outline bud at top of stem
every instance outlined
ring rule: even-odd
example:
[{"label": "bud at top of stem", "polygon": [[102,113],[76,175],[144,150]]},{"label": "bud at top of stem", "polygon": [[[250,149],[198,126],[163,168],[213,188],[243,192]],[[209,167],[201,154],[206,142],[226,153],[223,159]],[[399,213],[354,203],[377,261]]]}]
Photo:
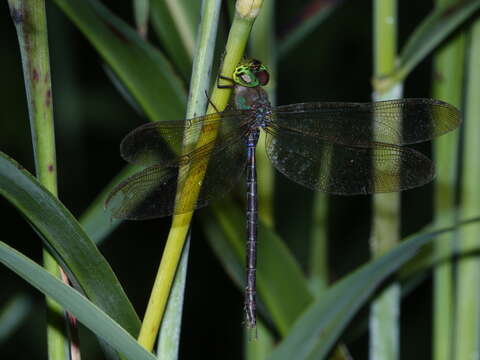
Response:
[{"label": "bud at top of stem", "polygon": [[237,0],[236,5],[236,9],[237,15],[243,18],[253,19],[257,17],[258,14],[263,3],[263,0]]}]

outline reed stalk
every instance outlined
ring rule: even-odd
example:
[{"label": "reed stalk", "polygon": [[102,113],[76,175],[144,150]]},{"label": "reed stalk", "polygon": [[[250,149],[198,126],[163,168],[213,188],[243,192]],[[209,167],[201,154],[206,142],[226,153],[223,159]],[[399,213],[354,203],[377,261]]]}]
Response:
[{"label": "reed stalk", "polygon": [[[480,334],[480,258],[477,251],[480,226],[475,224],[468,227],[462,228],[459,233],[458,251],[469,255],[463,256],[457,264],[456,279],[456,295],[455,344],[455,359],[477,359],[479,355]],[[478,155],[480,151],[480,143],[479,138],[480,128],[480,20],[478,17],[471,27],[469,34],[468,52],[465,91],[464,134],[462,194],[461,201],[461,218],[476,216],[480,213],[480,188],[477,183],[480,178],[480,167],[478,163]]]},{"label": "reed stalk", "polygon": [[[31,130],[36,174],[39,180],[53,195],[58,196],[57,189],[57,170],[55,150],[52,92],[45,5],[43,0],[22,1],[18,0],[9,0],[8,3],[12,19],[16,28],[20,47]],[[65,315],[62,308],[51,299],[47,297],[47,336],[48,358],[57,360],[70,358],[79,360],[80,354],[77,342],[72,342],[70,349],[65,324]],[[43,260],[45,269],[68,284],[68,279],[52,256],[44,248],[43,253]],[[72,338],[76,338],[76,328],[70,321]]]},{"label": "reed stalk", "polygon": [[[401,291],[398,283],[394,283],[379,294],[371,306],[370,321],[370,351],[369,355],[371,360],[395,360],[399,358],[399,316]],[[388,76],[394,72],[397,58],[397,2],[393,0],[374,0],[374,79],[379,80]],[[400,225],[400,197],[399,193],[373,195],[373,218],[370,244],[373,257],[379,257],[397,245],[400,239],[399,235]],[[398,83],[387,91],[382,93],[375,88],[373,97],[375,101],[399,98],[402,92],[402,84]],[[401,131],[400,123],[397,130]],[[374,85],[380,81],[373,81]]]},{"label": "reed stalk", "polygon": [[[445,260],[439,262],[434,270],[433,323],[433,359],[438,360],[449,360],[453,358],[454,335],[453,330],[455,297],[454,270],[452,261]],[[441,137],[434,142],[434,152],[437,169],[437,178],[435,184],[435,206],[436,222],[439,227],[444,227],[458,221],[457,215],[449,210],[455,208],[457,176],[458,172],[458,155],[460,131],[455,131]],[[459,34],[446,45],[437,51],[434,62],[433,91],[433,97],[450,103],[459,108],[461,107],[463,82],[465,41],[464,34]],[[435,243],[435,259],[449,259],[454,252],[456,233],[450,233],[441,236]],[[436,6],[438,7],[453,3],[453,0],[438,0]]]},{"label": "reed stalk", "polygon": [[[221,0],[204,0],[202,7],[202,21],[200,25],[197,39],[190,86],[189,96],[187,106],[186,117],[191,118],[203,113],[208,102],[204,92],[209,88],[213,56],[220,10]],[[162,319],[157,350],[157,357],[161,358],[174,359],[178,359],[183,302],[189,252],[190,236],[188,236],[175,277],[172,289],[170,293],[164,318]]]}]

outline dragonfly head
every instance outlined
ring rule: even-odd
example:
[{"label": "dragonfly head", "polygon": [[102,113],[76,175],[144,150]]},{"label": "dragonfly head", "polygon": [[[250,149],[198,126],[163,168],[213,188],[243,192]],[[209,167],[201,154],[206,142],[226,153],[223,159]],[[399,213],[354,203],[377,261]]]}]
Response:
[{"label": "dragonfly head", "polygon": [[233,78],[234,82],[242,86],[249,87],[265,86],[269,81],[269,72],[267,67],[262,63],[258,60],[254,59],[247,59],[238,64],[233,74]]}]

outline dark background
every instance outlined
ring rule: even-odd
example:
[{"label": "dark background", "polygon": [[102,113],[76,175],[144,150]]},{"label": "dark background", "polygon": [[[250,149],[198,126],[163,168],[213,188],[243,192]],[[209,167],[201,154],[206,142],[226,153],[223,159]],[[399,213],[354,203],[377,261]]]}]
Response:
[{"label": "dark background", "polygon": [[[125,164],[118,154],[118,143],[127,132],[145,121],[122,98],[107,77],[101,59],[81,34],[52,2],[47,2],[55,118],[60,199],[75,216],[80,216],[92,200]],[[277,98],[279,104],[314,101],[367,101],[371,98],[372,50],[372,10],[370,1],[347,1],[324,23],[288,55],[278,61]],[[181,358],[240,359],[242,355],[242,295],[229,279],[205,241],[201,226],[194,220],[182,333]],[[143,314],[169,226],[169,218],[154,221],[128,222],[118,227],[101,246],[101,250],[111,264],[139,314]],[[3,86],[0,90],[0,149],[34,173],[32,147],[21,64],[15,30],[9,15],[7,5],[4,1],[0,8],[0,74]],[[368,259],[369,197],[340,198],[330,196],[329,230],[331,245],[329,256],[332,266],[332,278],[337,278]],[[0,274],[1,285],[0,306],[16,293],[29,293],[36,305],[27,320],[15,334],[0,344],[1,359],[46,359],[43,297],[10,271],[2,267]],[[402,343],[402,359],[426,359],[430,357],[430,286],[427,282],[408,296],[402,306],[402,331],[409,343]],[[309,216],[312,193],[278,176],[276,182],[283,197],[276,200],[277,230],[287,240],[309,236],[293,222],[298,217]],[[41,261],[41,241],[9,203],[0,198],[1,239],[37,261]],[[402,231],[404,235],[416,230],[430,219],[431,187],[405,192],[402,196],[405,216],[402,220]],[[399,45],[403,45],[408,36],[431,9],[431,1],[399,1],[400,36]],[[431,62],[426,60],[409,76],[404,93],[406,97],[430,97]],[[276,14],[277,34],[284,33],[305,1],[279,1]],[[354,359],[366,359],[368,339],[365,332],[360,336],[347,336]],[[86,331],[82,331],[84,359],[101,359],[93,337]],[[103,1],[124,19],[132,23],[131,2]],[[307,257],[305,244],[290,241],[290,245],[301,259]],[[364,312],[355,324],[366,321]]]}]

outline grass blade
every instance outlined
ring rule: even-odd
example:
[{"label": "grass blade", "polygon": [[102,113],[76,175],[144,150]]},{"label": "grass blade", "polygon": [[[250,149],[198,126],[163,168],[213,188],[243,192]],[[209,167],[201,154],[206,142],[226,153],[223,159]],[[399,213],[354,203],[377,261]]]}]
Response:
[{"label": "grass blade", "polygon": [[135,337],[139,330],[140,322],[133,308],[111,268],[94,244],[88,237],[68,210],[32,176],[17,163],[4,154],[0,152],[0,194],[15,206],[42,237],[45,245],[69,274],[70,280],[84,292],[86,296],[106,312],[131,334]]},{"label": "grass blade", "polygon": [[[380,285],[403,265],[417,254],[425,246],[440,235],[455,230],[458,226],[479,222],[479,217],[456,224],[455,226],[413,236],[403,241],[395,248],[384,255],[368,263],[339,281],[327,291],[308,308],[296,322],[287,336],[269,356],[267,360],[306,360],[323,359],[337,342],[342,332],[361,307],[365,305]],[[472,227],[477,225],[468,225]]]},{"label": "grass blade", "polygon": [[403,79],[436,47],[447,37],[452,34],[454,30],[468,19],[474,12],[480,8],[480,0],[468,0],[466,1],[455,1],[443,6],[438,6],[427,16],[410,37],[401,52],[399,60],[399,65],[393,77],[399,80]]},{"label": "grass blade", "polygon": [[51,275],[31,260],[4,243],[0,241],[0,261],[9,268],[27,281],[44,294],[51,297],[67,310],[77,317],[79,321],[119,352],[124,354],[127,359],[136,360],[155,360],[155,357],[140,346],[133,337],[111,318],[78,292],[72,288],[66,285]]},{"label": "grass blade", "polygon": [[75,0],[55,0],[56,4],[63,10],[84,34],[130,92],[149,118],[153,121],[178,119],[182,118],[186,102],[185,91],[183,85],[170,64],[162,54],[143,39],[131,28],[105,8],[101,3],[96,0],[87,1]]}]

